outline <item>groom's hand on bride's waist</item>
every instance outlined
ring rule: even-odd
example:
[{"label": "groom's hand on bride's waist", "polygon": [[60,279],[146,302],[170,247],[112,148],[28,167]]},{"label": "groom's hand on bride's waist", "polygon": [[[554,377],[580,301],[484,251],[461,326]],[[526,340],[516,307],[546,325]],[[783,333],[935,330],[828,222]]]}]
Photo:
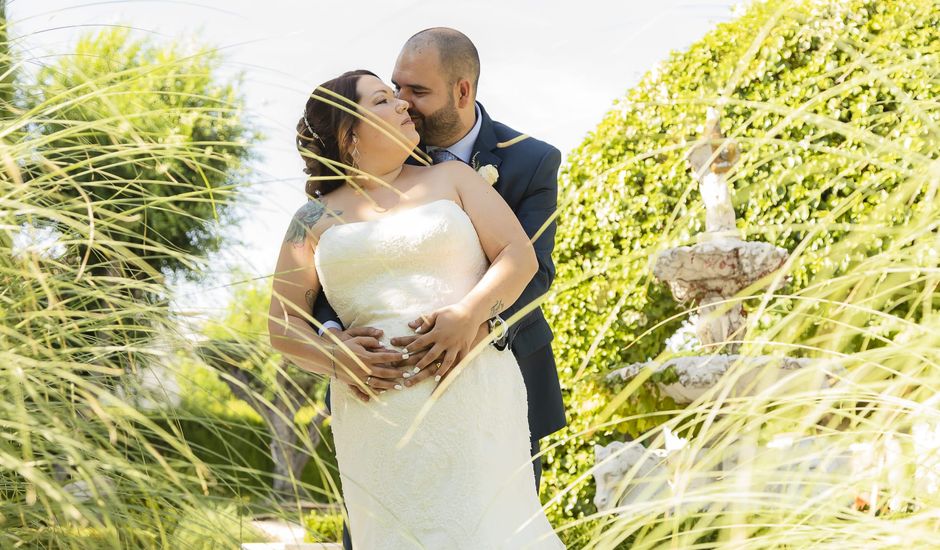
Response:
[{"label": "groom's hand on bride's waist", "polygon": [[327,328],[325,331],[334,336],[341,341],[348,340],[352,338],[361,336],[372,337],[378,339],[382,337],[384,333],[381,329],[365,326],[361,327],[352,327],[344,330],[334,327]]},{"label": "groom's hand on bride's waist", "polygon": [[[370,327],[355,327],[345,330],[329,329],[329,335],[336,343],[333,351],[337,378],[347,384],[359,399],[367,401],[374,395],[383,393],[390,389],[403,390],[405,368],[398,365],[403,357],[399,351],[387,348],[379,340],[383,334],[381,330]],[[407,367],[410,372],[414,367]]]}]

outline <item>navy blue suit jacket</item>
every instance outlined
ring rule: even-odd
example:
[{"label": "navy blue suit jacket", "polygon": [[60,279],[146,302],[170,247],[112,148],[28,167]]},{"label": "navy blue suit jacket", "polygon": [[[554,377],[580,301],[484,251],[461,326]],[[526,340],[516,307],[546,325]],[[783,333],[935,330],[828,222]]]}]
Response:
[{"label": "navy blue suit jacket", "polygon": [[[493,121],[480,104],[482,118],[480,132],[474,146],[472,162],[475,167],[491,165],[497,168],[499,176],[494,186],[516,215],[530,238],[541,230],[541,235],[533,242],[538,262],[538,271],[518,300],[500,315],[507,320],[521,309],[547,293],[556,273],[552,257],[556,228],[554,216],[557,206],[557,177],[561,156],[556,148],[544,142],[528,137],[506,145],[523,134],[503,124]],[[521,367],[528,394],[530,432],[534,439],[539,439],[566,426],[566,417],[556,367],[550,344],[554,336],[539,306],[511,325],[509,334],[510,347]],[[312,315],[319,322],[338,321],[338,317],[320,291]]]}]

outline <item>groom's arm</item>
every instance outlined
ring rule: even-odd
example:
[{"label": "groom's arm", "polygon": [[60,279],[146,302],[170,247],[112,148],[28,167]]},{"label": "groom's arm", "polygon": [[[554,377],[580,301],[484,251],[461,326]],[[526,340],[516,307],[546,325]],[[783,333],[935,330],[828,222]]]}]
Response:
[{"label": "groom's arm", "polygon": [[[525,232],[531,240],[538,233],[539,237],[533,242],[538,264],[538,270],[517,301],[498,316],[506,321],[523,306],[536,300],[547,293],[555,277],[555,268],[552,258],[555,240],[556,227],[555,214],[557,206],[557,176],[562,155],[556,148],[549,146],[549,150],[544,153],[526,188],[525,192],[514,210]],[[403,384],[410,387],[433,374],[433,369],[426,369]],[[410,345],[418,336],[402,336],[392,338],[391,343],[398,347]],[[414,365],[423,357],[424,353],[412,354],[404,365]],[[510,328],[510,335],[521,326],[518,322]],[[410,327],[414,329],[421,325],[420,321],[413,321]],[[480,339],[488,333],[483,332]]]},{"label": "groom's arm", "polygon": [[500,316],[507,320],[523,307],[535,301],[548,292],[555,276],[555,268],[552,258],[557,226],[555,218],[558,190],[557,179],[561,158],[560,152],[551,146],[541,159],[527,187],[526,192],[516,209],[516,213],[523,228],[530,239],[539,234],[533,243],[538,262],[538,270],[518,300],[503,312]]}]

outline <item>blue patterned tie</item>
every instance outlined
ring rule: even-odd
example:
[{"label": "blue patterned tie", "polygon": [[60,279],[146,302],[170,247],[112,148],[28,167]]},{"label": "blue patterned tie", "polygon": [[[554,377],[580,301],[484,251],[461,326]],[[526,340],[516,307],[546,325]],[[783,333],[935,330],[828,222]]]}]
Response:
[{"label": "blue patterned tie", "polygon": [[442,149],[436,149],[430,152],[432,164],[439,164],[439,163],[451,160],[461,160],[457,156],[446,149],[440,148]]}]

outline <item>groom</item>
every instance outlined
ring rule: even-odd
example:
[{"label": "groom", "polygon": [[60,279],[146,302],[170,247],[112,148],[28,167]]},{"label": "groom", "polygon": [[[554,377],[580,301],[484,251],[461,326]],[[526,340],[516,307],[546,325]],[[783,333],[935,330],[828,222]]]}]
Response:
[{"label": "groom", "polygon": [[[557,200],[557,176],[561,153],[550,145],[532,138],[522,138],[520,133],[492,119],[475,99],[481,64],[476,48],[464,34],[450,28],[432,28],[417,33],[406,42],[396,62],[392,79],[400,98],[410,102],[409,112],[421,138],[421,146],[435,163],[456,159],[476,167],[492,166],[499,175],[494,186],[514,212],[530,237],[540,234],[533,243],[540,268],[516,303],[505,310],[500,317],[507,319],[549,291],[555,272],[552,256],[556,226],[554,219]],[[494,343],[500,349],[507,345],[519,363],[527,391],[532,456],[539,453],[539,439],[565,427],[566,417],[551,342],[553,335],[540,309],[535,308],[509,327],[508,338]],[[327,329],[342,331],[338,318],[321,291],[312,316]],[[415,336],[401,336],[391,340],[392,345],[403,346],[411,343]],[[541,460],[533,460],[536,486],[541,482]],[[409,386],[434,373],[428,368],[407,382]],[[344,529],[344,548],[352,548]]]}]

